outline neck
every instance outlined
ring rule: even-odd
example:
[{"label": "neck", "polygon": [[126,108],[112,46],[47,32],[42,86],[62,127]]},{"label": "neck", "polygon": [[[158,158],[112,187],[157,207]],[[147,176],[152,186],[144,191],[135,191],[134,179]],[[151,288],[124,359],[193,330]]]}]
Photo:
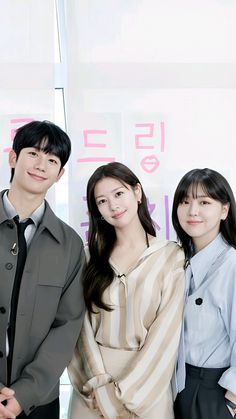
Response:
[{"label": "neck", "polygon": [[127,226],[123,229],[116,229],[116,234],[117,238],[116,245],[122,247],[133,248],[139,246],[144,240],[146,243],[146,233],[140,222],[134,226],[130,224],[131,225]]},{"label": "neck", "polygon": [[219,231],[216,233],[215,231],[213,234],[209,234],[206,238],[193,239],[194,250],[196,254],[197,253],[207,246],[209,244],[216,238],[219,233]]},{"label": "neck", "polygon": [[44,196],[40,195],[35,195],[28,193],[22,193],[22,191],[15,190],[12,186],[9,190],[8,194],[8,198],[11,203],[15,209],[21,220],[22,219],[29,218],[34,211],[41,205],[44,199]]}]

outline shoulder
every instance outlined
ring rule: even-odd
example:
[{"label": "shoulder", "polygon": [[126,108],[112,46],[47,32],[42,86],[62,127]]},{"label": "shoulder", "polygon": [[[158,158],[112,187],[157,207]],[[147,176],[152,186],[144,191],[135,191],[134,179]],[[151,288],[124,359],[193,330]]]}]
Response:
[{"label": "shoulder", "polygon": [[175,269],[179,269],[183,270],[184,269],[185,257],[184,251],[182,247],[177,243],[173,241],[167,241],[166,243],[166,247],[167,263],[170,263]]},{"label": "shoulder", "polygon": [[236,270],[236,249],[231,246],[228,246],[225,252],[224,252],[220,255],[218,259],[220,263],[220,266],[224,269],[231,270],[235,272]]},{"label": "shoulder", "polygon": [[164,263],[166,268],[178,268],[183,269],[184,265],[185,257],[184,252],[180,245],[173,241],[165,240],[160,240],[156,238],[151,241],[151,243],[150,248],[146,250],[149,250],[150,255],[153,255],[153,258],[157,258]]},{"label": "shoulder", "polygon": [[163,253],[172,255],[172,254],[179,258],[184,259],[184,252],[182,247],[176,242],[168,240],[160,240],[156,238],[154,238],[151,243],[150,249],[153,249],[153,251],[158,251]]},{"label": "shoulder", "polygon": [[78,233],[70,226],[59,218],[57,216],[57,233],[56,231],[57,236],[56,240],[58,241],[63,255],[67,257],[70,261],[71,268],[79,262],[80,265],[86,264],[86,259],[84,249],[84,245],[82,240]]},{"label": "shoulder", "polygon": [[228,249],[220,255],[211,268],[210,273],[215,285],[214,284],[215,294],[217,289],[222,297],[222,303],[226,308],[227,311],[230,307],[230,302],[236,301],[235,296],[236,298],[236,249],[231,246],[228,246]]},{"label": "shoulder", "polygon": [[75,231],[75,229],[59,218],[57,217],[59,225],[63,234],[68,236],[74,240],[80,242],[83,247],[84,247],[82,239],[79,234]]},{"label": "shoulder", "polygon": [[46,203],[46,207],[42,222],[43,227],[46,228],[57,241],[64,244],[64,245],[70,243],[76,243],[81,247],[83,247],[83,242],[81,238],[77,232],[74,229],[61,219],[53,212],[48,203]]},{"label": "shoulder", "polygon": [[177,259],[185,260],[185,255],[183,247],[176,242],[174,241],[168,241],[167,244],[168,249],[175,255]]}]

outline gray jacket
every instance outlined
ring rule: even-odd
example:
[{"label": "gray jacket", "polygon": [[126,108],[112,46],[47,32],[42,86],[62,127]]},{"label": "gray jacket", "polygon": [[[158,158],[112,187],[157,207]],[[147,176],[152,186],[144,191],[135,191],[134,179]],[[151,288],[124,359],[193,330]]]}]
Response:
[{"label": "gray jacket", "polygon": [[[16,321],[15,340],[12,367],[12,381],[11,388],[15,390],[15,396],[27,415],[33,411],[35,407],[49,403],[59,396],[59,378],[72,357],[72,353],[81,328],[84,312],[84,304],[81,281],[85,260],[82,240],[74,230],[57,217],[46,202],[45,213],[29,247],[20,289]],[[12,244],[17,241],[17,231],[14,223],[8,219],[3,208],[2,197],[4,190],[0,194],[0,389],[7,384],[6,336],[11,297],[16,267],[17,257],[11,253]]]}]

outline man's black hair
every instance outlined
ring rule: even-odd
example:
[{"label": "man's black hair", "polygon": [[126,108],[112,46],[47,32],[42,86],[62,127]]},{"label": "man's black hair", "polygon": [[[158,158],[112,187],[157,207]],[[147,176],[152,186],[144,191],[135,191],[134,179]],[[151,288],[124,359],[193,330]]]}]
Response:
[{"label": "man's black hair", "polygon": [[[71,152],[71,142],[67,134],[59,127],[53,123],[45,120],[46,121],[33,121],[19,128],[16,132],[13,142],[12,148],[16,154],[16,158],[18,158],[20,153],[23,148],[33,147],[46,153],[52,154],[56,156],[60,159],[61,165],[60,171],[62,169],[68,160]],[[12,181],[14,174],[14,167],[11,170],[11,177],[10,182]]]}]

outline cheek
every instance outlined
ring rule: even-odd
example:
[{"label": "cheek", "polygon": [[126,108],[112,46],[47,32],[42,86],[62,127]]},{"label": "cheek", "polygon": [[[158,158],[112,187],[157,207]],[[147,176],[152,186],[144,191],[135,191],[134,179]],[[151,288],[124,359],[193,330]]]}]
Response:
[{"label": "cheek", "polygon": [[186,212],[182,207],[178,209],[177,212],[177,216],[180,226],[183,227],[183,225],[186,219]]},{"label": "cheek", "polygon": [[98,213],[101,215],[99,216],[104,216],[105,218],[106,213],[106,209],[105,205],[100,206],[102,207],[97,207],[98,211]]},{"label": "cheek", "polygon": [[98,214],[102,214],[101,208],[97,206],[97,208]]},{"label": "cheek", "polygon": [[[137,210],[138,206],[138,200],[137,202],[136,197],[133,201],[133,204],[132,204],[134,208],[136,208]],[[128,202],[125,202],[126,205],[128,205]]]},{"label": "cheek", "polygon": [[177,210],[177,217],[179,221],[182,217],[182,215],[183,211],[181,207],[178,207]]},{"label": "cheek", "polygon": [[99,216],[104,216],[104,214],[105,216],[104,211],[98,210]]}]

